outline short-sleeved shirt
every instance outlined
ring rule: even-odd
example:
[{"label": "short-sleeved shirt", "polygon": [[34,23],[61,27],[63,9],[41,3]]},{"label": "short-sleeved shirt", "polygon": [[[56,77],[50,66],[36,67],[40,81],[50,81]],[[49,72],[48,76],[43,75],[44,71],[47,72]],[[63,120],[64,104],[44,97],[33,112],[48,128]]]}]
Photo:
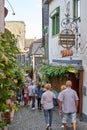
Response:
[{"label": "short-sleeved shirt", "polygon": [[35,95],[36,93],[40,99],[42,96],[42,88],[40,88],[36,87],[35,91]]},{"label": "short-sleeved shirt", "polygon": [[58,97],[58,100],[62,101],[63,108],[63,112],[66,113],[73,113],[77,111],[76,105],[75,104],[77,100],[79,100],[78,96],[75,90],[74,90],[70,88],[67,88],[61,92]]},{"label": "short-sleeved shirt", "polygon": [[29,87],[28,85],[29,95],[30,96],[35,96],[35,86],[34,85],[30,85]]},{"label": "short-sleeved shirt", "polygon": [[29,95],[30,96],[32,96],[32,85],[30,85],[29,87],[28,85]]},{"label": "short-sleeved shirt", "polygon": [[43,105],[44,109],[52,109],[54,107],[53,102],[53,98],[56,98],[55,94],[53,92],[49,90],[48,90],[42,94],[41,103]]}]

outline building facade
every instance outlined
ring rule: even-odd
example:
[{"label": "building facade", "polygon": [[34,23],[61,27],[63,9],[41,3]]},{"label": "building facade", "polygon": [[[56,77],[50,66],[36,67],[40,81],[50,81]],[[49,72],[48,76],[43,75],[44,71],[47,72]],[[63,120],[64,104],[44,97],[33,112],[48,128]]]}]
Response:
[{"label": "building facade", "polygon": [[33,67],[33,80],[39,79],[38,78],[39,74],[38,73],[39,68],[43,65],[44,51],[43,45],[42,42],[42,38],[40,39],[38,39],[32,42],[31,46],[29,48],[29,57],[30,65],[34,66]]},{"label": "building facade", "polygon": [[[74,67],[79,71],[78,76],[77,80],[75,76],[73,76],[72,77],[73,73],[70,73],[71,75],[71,79],[73,82],[73,84],[77,90],[80,100],[79,105],[79,111],[80,119],[87,121],[87,107],[86,103],[87,99],[87,81],[86,83],[87,71],[86,67],[87,57],[86,53],[87,51],[87,45],[86,28],[87,24],[86,11],[86,0],[44,0],[44,3],[48,3],[49,7],[49,25],[48,36],[49,34],[48,41],[48,49],[49,55],[48,53],[49,59],[49,64],[58,66],[61,65],[65,66],[70,65],[74,66]],[[68,55],[68,51],[70,51],[73,53],[70,55]]]},{"label": "building facade", "polygon": [[[49,38],[48,33],[49,27],[48,29],[49,21],[49,7],[48,2],[44,2],[44,0],[42,0],[42,18],[43,16],[42,21],[42,39],[43,45],[45,49],[45,60],[49,59],[48,58],[48,53],[49,55],[48,50],[48,36]],[[47,60],[46,62],[48,62]]]},{"label": "building facade", "polygon": [[20,52],[23,52],[25,47],[25,23],[22,21],[6,21],[5,24],[6,29],[7,29],[13,33],[17,39],[17,47],[19,48]]},{"label": "building facade", "polygon": [[86,11],[87,13],[87,6],[86,8],[87,1],[85,0],[81,0],[81,28],[80,26],[81,30],[81,41],[80,50],[79,50],[82,60],[84,70],[83,77],[84,77],[83,80],[83,115],[84,121],[85,119],[87,123],[87,102],[86,104],[87,100],[87,66],[86,68],[87,64],[87,34],[86,36],[87,32],[87,28],[86,30],[87,26],[87,16],[86,18],[87,14]]},{"label": "building facade", "polygon": [[20,66],[22,67],[26,66],[27,63],[26,62],[27,57],[26,59],[27,52],[26,54],[27,51],[25,49],[25,25],[24,21],[6,21],[5,24],[5,28],[11,32],[11,33],[15,35],[15,37],[17,40],[17,46],[19,50],[19,54],[17,55],[18,59],[19,63],[20,61]]},{"label": "building facade", "polygon": [[5,14],[4,10],[5,12],[4,7],[4,0],[0,0],[0,32],[4,32],[4,12]]}]

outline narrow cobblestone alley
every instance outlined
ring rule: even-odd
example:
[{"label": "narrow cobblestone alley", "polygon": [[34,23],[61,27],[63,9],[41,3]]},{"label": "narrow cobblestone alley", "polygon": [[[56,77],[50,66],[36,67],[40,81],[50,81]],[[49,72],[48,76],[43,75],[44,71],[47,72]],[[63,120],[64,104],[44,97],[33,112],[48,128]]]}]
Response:
[{"label": "narrow cobblestone alley", "polygon": [[[21,107],[18,112],[15,113],[14,119],[12,123],[9,128],[9,130],[45,130],[45,126],[46,128],[44,120],[43,111],[39,111],[36,109],[37,110],[32,110],[32,109],[28,107],[29,108],[23,107]],[[58,121],[58,116],[56,112],[57,110],[56,108],[54,111],[53,129],[56,130],[57,130],[58,126],[59,123],[59,127],[61,125]]]},{"label": "narrow cobblestone alley", "polygon": [[[9,125],[9,130],[45,130],[46,128],[44,120],[43,111],[33,110],[29,107],[28,108],[26,107],[20,107],[20,110],[19,108],[18,112],[15,113],[14,119],[10,126]],[[58,115],[58,109],[57,106],[54,110],[53,121],[52,130],[63,130],[63,128],[61,128],[61,120],[59,116]],[[79,121],[77,121],[77,130],[87,130],[87,124]],[[70,124],[67,129],[68,130],[72,130],[72,126]]]}]

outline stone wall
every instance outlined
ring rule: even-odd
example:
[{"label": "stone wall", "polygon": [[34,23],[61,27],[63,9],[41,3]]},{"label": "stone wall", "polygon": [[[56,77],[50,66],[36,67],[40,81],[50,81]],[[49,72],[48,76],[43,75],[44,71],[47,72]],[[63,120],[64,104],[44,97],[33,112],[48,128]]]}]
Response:
[{"label": "stone wall", "polygon": [[6,28],[14,34],[17,39],[17,45],[21,52],[22,51],[23,51],[25,47],[25,23],[22,21],[6,21],[5,24]]},{"label": "stone wall", "polygon": [[0,0],[0,32],[4,32],[4,0]]}]

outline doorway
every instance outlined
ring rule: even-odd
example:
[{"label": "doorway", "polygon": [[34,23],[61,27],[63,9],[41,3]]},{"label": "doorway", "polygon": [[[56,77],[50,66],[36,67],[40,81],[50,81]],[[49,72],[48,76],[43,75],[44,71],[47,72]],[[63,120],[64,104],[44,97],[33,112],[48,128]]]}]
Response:
[{"label": "doorway", "polygon": [[72,82],[72,88],[77,92],[79,99],[79,108],[78,106],[79,119],[82,120],[82,111],[83,97],[82,89],[83,87],[83,70],[79,70],[78,76],[74,73],[70,73],[70,79]]}]

